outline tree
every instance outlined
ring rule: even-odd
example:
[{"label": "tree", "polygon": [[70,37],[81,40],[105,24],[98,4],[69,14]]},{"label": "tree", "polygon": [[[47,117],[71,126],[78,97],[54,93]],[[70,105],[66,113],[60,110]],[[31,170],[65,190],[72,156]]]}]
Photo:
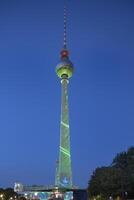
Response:
[{"label": "tree", "polygon": [[2,200],[3,199],[4,200],[8,200],[12,199],[14,199],[12,200],[17,199],[18,195],[15,191],[14,193],[14,190],[12,188],[9,188],[5,189],[0,189],[0,194],[4,195],[3,196]]},{"label": "tree", "polygon": [[127,151],[128,152],[122,152],[116,155],[117,156],[113,159],[112,166],[117,169],[120,170],[121,174],[121,181],[122,193],[122,197],[124,197],[125,192],[127,192],[129,197],[131,198],[134,197],[134,147],[130,147]]},{"label": "tree", "polygon": [[89,182],[89,188],[88,186],[89,191],[89,195],[91,196],[95,196],[100,195],[105,198],[107,198],[111,196],[118,196],[120,193],[120,177],[121,179],[120,174],[117,169],[110,167],[100,167],[102,168],[97,168],[94,172]]},{"label": "tree", "polygon": [[130,147],[125,153],[125,151],[117,154],[113,160],[111,165],[108,167],[104,167],[96,168],[96,169],[90,179],[88,188],[90,197],[100,195],[105,198],[109,198],[107,197],[111,195],[114,197],[119,195],[123,198],[127,197],[125,196],[126,194],[128,198],[134,198],[134,147]]}]

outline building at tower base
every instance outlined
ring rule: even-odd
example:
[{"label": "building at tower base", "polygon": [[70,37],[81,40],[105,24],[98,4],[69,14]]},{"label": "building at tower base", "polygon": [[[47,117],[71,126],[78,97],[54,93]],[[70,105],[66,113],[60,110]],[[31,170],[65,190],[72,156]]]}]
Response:
[{"label": "building at tower base", "polygon": [[18,193],[20,197],[23,197],[28,200],[86,200],[88,199],[87,194],[87,190],[81,189],[65,189],[51,186],[47,187],[43,186],[25,186],[20,183],[15,183],[14,190],[14,191]]}]

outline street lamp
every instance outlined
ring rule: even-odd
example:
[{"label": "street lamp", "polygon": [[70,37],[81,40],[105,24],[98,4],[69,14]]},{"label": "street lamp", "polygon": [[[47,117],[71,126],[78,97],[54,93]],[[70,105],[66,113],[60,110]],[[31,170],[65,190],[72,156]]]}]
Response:
[{"label": "street lamp", "polygon": [[4,194],[0,194],[0,198],[3,199]]}]

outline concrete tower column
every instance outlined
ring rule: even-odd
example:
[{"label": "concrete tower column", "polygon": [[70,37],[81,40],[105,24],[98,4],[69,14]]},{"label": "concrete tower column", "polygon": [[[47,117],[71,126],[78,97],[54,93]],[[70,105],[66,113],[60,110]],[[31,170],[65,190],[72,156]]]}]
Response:
[{"label": "concrete tower column", "polygon": [[71,163],[70,146],[70,136],[69,121],[68,104],[68,84],[69,82],[67,78],[63,78],[61,81],[62,93],[61,114],[60,131],[60,141],[59,158],[59,162],[58,175],[59,179],[58,184],[60,187],[64,187],[71,188],[72,186],[72,176]]}]

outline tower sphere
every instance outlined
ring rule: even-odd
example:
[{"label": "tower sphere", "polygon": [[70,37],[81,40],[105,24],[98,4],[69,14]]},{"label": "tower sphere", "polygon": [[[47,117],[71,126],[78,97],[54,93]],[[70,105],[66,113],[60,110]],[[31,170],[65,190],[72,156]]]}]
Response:
[{"label": "tower sphere", "polygon": [[56,71],[57,75],[61,78],[64,76],[67,76],[65,77],[70,78],[72,75],[74,70],[72,62],[70,61],[68,57],[63,57],[62,56],[61,61],[56,67]]}]

